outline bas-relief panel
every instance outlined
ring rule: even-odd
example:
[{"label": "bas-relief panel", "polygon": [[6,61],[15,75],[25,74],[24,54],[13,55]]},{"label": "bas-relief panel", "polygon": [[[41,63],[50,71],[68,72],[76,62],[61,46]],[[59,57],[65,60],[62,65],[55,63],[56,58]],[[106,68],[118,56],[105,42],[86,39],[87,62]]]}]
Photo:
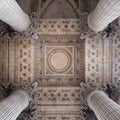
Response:
[{"label": "bas-relief panel", "polygon": [[43,113],[45,112],[39,112],[39,116],[35,116],[37,117],[33,120],[39,119],[37,120],[84,120],[84,117],[81,112],[49,112]]},{"label": "bas-relief panel", "polygon": [[[78,111],[76,115],[76,112],[74,115],[74,112],[68,112],[70,113],[64,112],[65,113],[59,112],[55,112],[57,113],[51,112],[47,112],[49,113],[44,114],[46,113],[39,113],[39,116],[36,116],[35,120],[37,119],[40,120],[84,120],[84,119],[83,115],[79,112]],[[42,114],[42,115],[41,116],[41,114]]]},{"label": "bas-relief panel", "polygon": [[112,49],[111,48],[112,51],[112,74],[113,72],[112,76],[112,80],[118,82],[116,81],[120,81],[120,29],[118,33],[119,34],[116,34],[112,40],[112,47],[111,45]]},{"label": "bas-relief panel", "polygon": [[83,101],[81,89],[78,87],[41,87],[39,88],[38,89],[39,93],[38,91],[35,95],[34,93],[35,102],[38,103],[37,106],[37,112],[35,116],[36,119],[40,119],[55,120],[84,120],[84,116],[81,110],[82,108],[81,104]]},{"label": "bas-relief panel", "polygon": [[85,71],[85,77],[86,77],[85,79],[87,83],[96,82],[100,82],[104,81],[101,79],[103,78],[102,73],[103,75],[102,71],[103,73],[102,68],[102,63],[103,63],[102,59],[103,55],[102,52],[103,54],[102,43],[102,39],[100,39],[100,36],[90,36],[86,38],[85,45],[85,51],[86,49],[85,56],[85,64],[86,64],[85,68],[86,66]]},{"label": "bas-relief panel", "polygon": [[[70,20],[64,19],[42,19],[38,20],[37,26],[37,30],[39,35],[44,35],[42,34],[47,35],[79,35],[81,33],[82,29],[83,27],[84,29],[84,24],[82,24],[86,21],[81,22],[81,20],[77,19],[68,19]],[[81,15],[82,18],[81,19],[85,18],[84,16],[83,18],[84,14],[83,13],[83,16]]]},{"label": "bas-relief panel", "polygon": [[8,50],[8,40],[10,39],[6,38],[1,38],[0,41],[0,81],[4,81],[7,82],[8,80],[8,76],[9,78],[8,73],[8,64],[9,66],[8,61],[9,63],[8,59],[9,57]]},{"label": "bas-relief panel", "polygon": [[20,38],[16,39],[17,43],[18,50],[17,53],[16,58],[17,56],[17,63],[16,63],[18,67],[18,81],[27,81],[32,82],[34,79],[34,43],[33,39],[30,38],[26,39],[18,39]]},{"label": "bas-relief panel", "polygon": [[[61,120],[65,120],[69,119],[69,120],[73,119],[77,120],[79,118],[82,120],[82,113],[80,113],[81,108],[80,106],[82,101],[81,92],[79,85],[81,81],[84,81],[84,50],[84,41],[80,41],[80,39],[79,35],[65,36],[67,35],[55,35],[51,34],[53,35],[41,35],[39,40],[36,40],[35,45],[36,46],[35,51],[36,51],[35,58],[35,66],[36,64],[35,71],[35,78],[38,82],[40,84],[39,93],[36,93],[35,100],[38,105],[38,113],[36,117],[38,118],[51,120],[52,119],[56,120],[60,119]],[[60,61],[58,60],[62,60],[62,62]]]},{"label": "bas-relief panel", "polygon": [[38,104],[39,105],[43,105],[41,106],[46,105],[44,106],[49,105],[55,105],[60,106],[58,105],[62,106],[61,105],[63,106],[66,105],[70,106],[68,105],[72,106],[77,105],[81,105],[83,99],[81,90],[79,87],[57,87],[59,88],[55,87],[42,87],[38,88],[38,90],[39,92],[35,94],[36,98],[35,96],[36,100],[35,100]]},{"label": "bas-relief panel", "polygon": [[9,41],[9,68],[8,66],[9,74],[9,81],[12,82],[27,82],[25,81],[30,82],[32,82],[34,79],[34,40],[31,38],[24,38],[20,37],[16,37],[10,40]]},{"label": "bas-relief panel", "polygon": [[47,76],[74,76],[74,46],[63,46],[59,45],[61,46],[57,45],[56,46],[52,45],[45,45],[44,48],[44,75]]},{"label": "bas-relief panel", "polygon": [[85,79],[86,83],[99,82],[109,82],[109,81],[113,82],[117,81],[116,82],[120,80],[120,53],[119,55],[120,49],[120,37],[119,33],[116,33],[109,37],[105,37],[99,34],[93,35],[89,35],[91,36],[86,37],[85,42],[85,66]]},{"label": "bas-relief panel", "polygon": [[[35,80],[37,80],[40,84],[40,86],[79,86],[80,82],[83,81],[83,83],[85,78],[84,73],[84,63],[85,65],[84,54],[85,51],[84,46],[84,41],[81,41],[79,35],[75,36],[56,36],[50,35],[52,36],[40,36],[40,39],[36,41],[35,47],[36,45],[35,52],[36,50],[35,59],[35,66],[36,64],[35,70],[36,68],[35,76]],[[61,62],[60,60],[61,58]]]}]

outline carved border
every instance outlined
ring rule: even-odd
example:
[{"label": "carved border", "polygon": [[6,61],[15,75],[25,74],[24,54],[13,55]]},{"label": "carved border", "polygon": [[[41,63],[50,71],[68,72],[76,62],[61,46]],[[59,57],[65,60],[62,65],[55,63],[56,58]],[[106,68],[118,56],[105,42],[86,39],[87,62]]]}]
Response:
[{"label": "carved border", "polygon": [[[37,80],[40,84],[42,86],[73,86],[79,86],[79,85],[82,80],[83,82],[85,78],[84,69],[85,71],[84,66],[85,59],[84,54],[85,56],[85,50],[84,45],[85,45],[84,41],[82,41],[80,40],[80,36],[53,36],[49,35],[47,36],[40,36],[40,37],[35,43],[35,61],[35,80]],[[44,70],[43,62],[44,55],[43,53],[44,47],[46,44],[49,45],[53,44],[55,45],[59,45],[63,46],[68,45],[72,46],[71,45],[75,47],[75,76],[73,77],[64,77],[66,76],[60,77],[45,77],[43,72]]]}]

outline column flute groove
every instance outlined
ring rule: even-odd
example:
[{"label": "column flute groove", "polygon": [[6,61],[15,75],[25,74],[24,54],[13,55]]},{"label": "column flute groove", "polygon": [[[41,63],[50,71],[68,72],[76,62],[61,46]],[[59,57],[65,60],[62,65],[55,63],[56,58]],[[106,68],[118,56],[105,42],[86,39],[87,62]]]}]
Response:
[{"label": "column flute groove", "polygon": [[100,0],[97,5],[96,7],[88,17],[88,25],[93,31],[98,32],[104,30],[108,25],[110,23],[116,19],[120,16],[120,0]]},{"label": "column flute groove", "polygon": [[18,91],[13,92],[11,95],[4,99],[0,102],[0,120],[16,120],[17,118],[23,110],[24,110],[28,107],[30,100],[29,96],[25,91],[21,90],[16,90]]},{"label": "column flute groove", "polygon": [[30,23],[30,19],[28,15],[24,12],[23,11],[16,1],[17,0],[0,0],[0,19],[4,22],[8,24],[16,31],[20,32],[24,31],[29,27]]},{"label": "column flute groove", "polygon": [[120,118],[120,105],[119,105],[116,103],[111,99],[107,96],[107,94],[102,91],[97,90],[95,91],[94,91],[88,96],[87,101],[88,105],[93,111],[98,119],[99,120],[119,120]]}]

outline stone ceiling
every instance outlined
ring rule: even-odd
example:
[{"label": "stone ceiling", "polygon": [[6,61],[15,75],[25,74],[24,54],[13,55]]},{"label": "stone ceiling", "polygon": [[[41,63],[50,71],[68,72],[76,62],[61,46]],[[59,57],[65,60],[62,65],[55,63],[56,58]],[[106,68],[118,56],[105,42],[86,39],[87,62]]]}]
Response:
[{"label": "stone ceiling", "polygon": [[[37,22],[35,22],[36,30],[37,28],[38,39],[34,39],[31,37],[26,37],[18,35],[10,37],[1,37],[0,42],[0,82],[11,82],[16,83],[25,82],[29,82],[29,83],[37,81],[39,84],[38,93],[35,94],[35,101],[37,105],[37,114],[33,120],[84,120],[83,114],[81,110],[81,106],[84,101],[80,86],[80,82],[90,83],[112,81],[120,81],[120,35],[119,37],[120,30],[116,29],[117,33],[113,31],[107,38],[106,32],[96,34],[88,30],[86,23],[87,14],[82,12],[89,12],[93,9],[97,2],[96,0],[32,0],[17,0],[25,12],[29,13],[34,12],[37,14]],[[72,12],[70,15],[68,11]],[[88,33],[85,35],[82,33]]]}]

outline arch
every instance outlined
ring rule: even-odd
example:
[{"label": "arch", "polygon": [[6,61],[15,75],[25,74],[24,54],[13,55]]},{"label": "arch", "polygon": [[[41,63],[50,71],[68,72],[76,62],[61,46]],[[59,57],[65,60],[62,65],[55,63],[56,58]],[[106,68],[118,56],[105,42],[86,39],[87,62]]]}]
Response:
[{"label": "arch", "polygon": [[[63,15],[64,17],[63,13],[64,14],[68,15],[68,19],[70,17],[70,13],[69,16],[67,12],[69,11],[72,13],[71,16],[72,18],[76,17],[74,18],[79,17],[79,11],[74,1],[72,0],[63,0],[65,1],[61,0],[47,0],[43,6],[41,11],[40,18],[44,17],[47,13],[48,11],[46,10],[50,9],[49,10],[49,12],[51,12],[51,15],[54,11],[55,13],[56,11],[57,16],[58,14],[57,13],[58,11],[61,12],[61,17]],[[60,10],[62,9],[58,10],[59,8],[59,6],[57,7],[55,9],[55,12],[54,9],[53,12],[50,11],[51,10],[52,10],[50,7],[53,5],[54,5],[54,8],[55,6],[54,3],[55,5],[55,1],[56,2],[56,6],[60,4],[58,4],[57,3],[57,2],[61,3],[62,4],[64,4],[60,6],[61,7],[64,9]],[[68,10],[69,9],[68,11],[65,9],[65,7],[66,5]],[[58,17],[59,19],[59,16]]]}]

